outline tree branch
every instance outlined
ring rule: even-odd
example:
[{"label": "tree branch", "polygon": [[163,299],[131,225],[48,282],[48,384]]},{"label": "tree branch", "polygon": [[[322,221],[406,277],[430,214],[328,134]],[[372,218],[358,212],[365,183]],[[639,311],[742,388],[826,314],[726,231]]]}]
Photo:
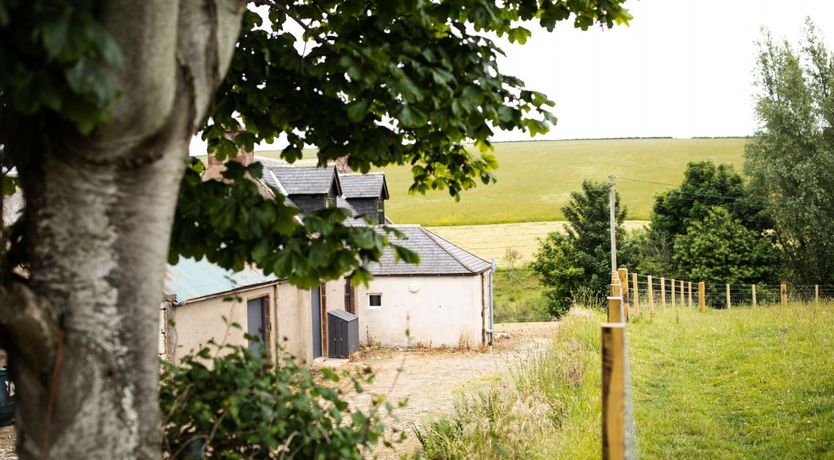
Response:
[{"label": "tree branch", "polygon": [[[272,0],[262,0],[254,2],[257,5],[262,5],[273,6],[283,11],[285,15],[296,23],[305,31],[307,35],[314,39],[319,44],[326,47],[338,55],[340,53],[333,44],[324,39],[298,17],[293,13],[287,5],[279,4]],[[320,6],[316,5],[320,10],[322,10]]]},{"label": "tree branch", "polygon": [[21,281],[12,281],[10,284],[0,287],[0,329],[11,347],[25,359],[31,367],[47,370],[52,366],[58,327],[56,319],[51,316],[45,303]]}]

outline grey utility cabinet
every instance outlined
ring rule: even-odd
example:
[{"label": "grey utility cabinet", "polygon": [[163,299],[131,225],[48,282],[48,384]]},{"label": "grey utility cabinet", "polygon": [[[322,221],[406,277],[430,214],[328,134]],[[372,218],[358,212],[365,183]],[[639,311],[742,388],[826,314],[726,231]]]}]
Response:
[{"label": "grey utility cabinet", "polygon": [[348,358],[350,355],[359,351],[359,322],[357,316],[343,310],[332,310],[328,312],[328,323],[329,345],[328,356],[334,358]]}]

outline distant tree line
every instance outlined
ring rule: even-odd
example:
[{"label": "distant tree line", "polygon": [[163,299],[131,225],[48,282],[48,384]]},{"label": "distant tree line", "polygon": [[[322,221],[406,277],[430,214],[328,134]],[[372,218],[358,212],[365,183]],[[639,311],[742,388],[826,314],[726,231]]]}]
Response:
[{"label": "distant tree line", "polygon": [[[727,283],[770,284],[782,281],[798,284],[834,284],[834,54],[825,48],[813,24],[808,20],[805,40],[797,52],[788,42],[776,43],[768,33],[760,44],[756,113],[761,126],[745,149],[744,177],[727,164],[717,165],[709,161],[688,163],[680,186],[656,195],[649,226],[626,234],[622,225],[628,211],[617,203],[616,226],[619,265],[648,274],[707,282],[715,286]],[[610,274],[609,197],[607,184],[586,180],[562,210],[568,222],[566,234],[550,233],[541,243],[531,267],[544,287],[552,315],[561,316],[574,302],[602,301],[608,288]]]}]

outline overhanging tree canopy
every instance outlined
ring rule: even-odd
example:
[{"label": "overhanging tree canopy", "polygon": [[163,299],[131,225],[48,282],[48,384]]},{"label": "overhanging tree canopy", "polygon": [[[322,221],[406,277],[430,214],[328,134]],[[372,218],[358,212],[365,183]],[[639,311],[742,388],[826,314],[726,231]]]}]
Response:
[{"label": "overhanging tree canopy", "polygon": [[[0,302],[0,339],[9,356],[18,391],[17,427],[21,458],[153,458],[159,455],[156,355],[159,293],[167,255],[203,255],[228,268],[251,262],[302,285],[337,276],[380,256],[386,236],[365,230],[349,230],[327,214],[311,215],[298,225],[283,202],[264,203],[246,181],[202,182],[186,169],[188,139],[199,130],[220,159],[260,141],[286,135],[285,159],[296,160],[305,142],[319,147],[319,162],[348,154],[350,167],[361,170],[392,163],[411,163],[416,191],[445,187],[453,195],[480,182],[493,181],[494,158],[469,153],[460,144],[470,141],[485,149],[494,128],[544,132],[553,120],[548,99],[498,70],[495,57],[501,52],[488,33],[523,42],[529,34],[520,21],[532,20],[551,30],[559,20],[571,19],[575,27],[608,26],[630,19],[620,0],[574,1],[344,1],[254,2],[248,11],[243,1],[105,0],[0,0],[0,139],[3,168],[16,168],[20,179],[3,176],[4,191],[20,185],[27,207],[13,230],[3,232]],[[28,280],[14,276],[14,267],[26,266]],[[228,178],[244,178],[242,168],[228,169]],[[293,23],[304,31],[302,38],[287,32]]]}]

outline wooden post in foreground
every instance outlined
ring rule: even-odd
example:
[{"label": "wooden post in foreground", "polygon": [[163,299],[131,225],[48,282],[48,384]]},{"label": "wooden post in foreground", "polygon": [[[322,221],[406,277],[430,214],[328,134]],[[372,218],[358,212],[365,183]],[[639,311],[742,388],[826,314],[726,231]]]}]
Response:
[{"label": "wooden post in foreground", "polygon": [[639,317],[640,313],[639,309],[640,305],[639,298],[639,292],[638,277],[637,273],[632,273],[632,281],[633,301],[635,317]]},{"label": "wooden post in foreground", "polygon": [[752,307],[756,307],[757,305],[757,288],[756,284],[753,284],[752,287]]},{"label": "wooden post in foreground", "polygon": [[670,294],[671,300],[671,307],[674,309],[676,306],[676,280],[672,279],[670,284],[671,290],[671,296]]},{"label": "wooden post in foreground", "polygon": [[788,302],[787,297],[787,286],[785,283],[781,283],[780,288],[781,304],[786,306]]},{"label": "wooden post in foreground", "polygon": [[688,302],[687,306],[691,308],[693,305],[692,285],[692,282],[688,282]]},{"label": "wooden post in foreground", "polygon": [[731,307],[731,286],[730,284],[726,284],[726,304],[725,304],[728,309]]},{"label": "wooden post in foreground", "polygon": [[699,310],[701,313],[705,312],[705,283],[703,282],[699,282],[698,285],[698,298]]},{"label": "wooden post in foreground", "polygon": [[665,277],[661,277],[660,280],[661,303],[664,310],[665,310],[667,305],[666,300],[665,279]]},{"label": "wooden post in foreground", "polygon": [[650,274],[647,278],[647,288],[649,307],[650,313],[653,314],[654,310],[653,281],[652,277]]},{"label": "wooden post in foreground", "polygon": [[622,291],[623,304],[624,316],[626,321],[630,321],[630,306],[629,285],[628,270],[625,268],[618,268],[618,275]]},{"label": "wooden post in foreground", "polygon": [[815,285],[815,304],[819,304],[819,284]]},{"label": "wooden post in foreground", "polygon": [[602,324],[602,459],[624,459],[626,455],[625,396],[625,325],[621,323],[615,324]]}]

